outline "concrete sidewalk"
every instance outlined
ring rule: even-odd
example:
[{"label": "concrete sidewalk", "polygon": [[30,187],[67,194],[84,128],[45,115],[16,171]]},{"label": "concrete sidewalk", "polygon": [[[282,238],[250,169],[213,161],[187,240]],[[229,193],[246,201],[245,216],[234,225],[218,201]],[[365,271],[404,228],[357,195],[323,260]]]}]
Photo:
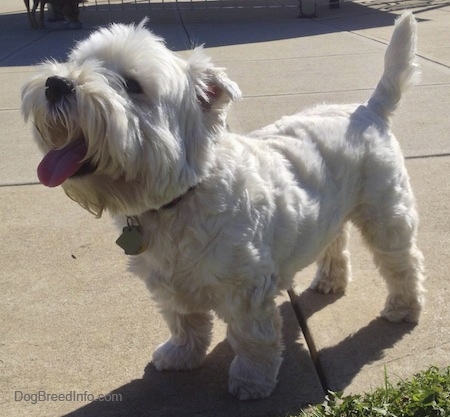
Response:
[{"label": "concrete sidewalk", "polygon": [[[106,216],[98,221],[66,197],[61,189],[48,189],[38,184],[35,172],[41,157],[20,114],[20,86],[33,72],[32,65],[48,57],[63,59],[75,40],[85,38],[96,25],[114,21],[140,21],[143,11],[82,12],[83,30],[67,31],[55,23],[43,31],[31,31],[20,0],[2,0],[0,7],[0,152],[0,210],[2,215],[0,249],[0,414],[7,416],[130,416],[279,417],[299,412],[306,404],[322,402],[326,388],[359,394],[382,384],[385,368],[392,381],[409,377],[430,365],[450,365],[450,285],[448,280],[450,235],[450,117],[450,1],[420,2],[421,8],[414,9],[419,20],[419,61],[423,72],[421,83],[408,93],[394,121],[394,129],[404,151],[421,216],[419,244],[427,259],[427,305],[419,325],[393,324],[377,318],[387,292],[356,231],[352,233],[353,280],[345,296],[324,296],[306,290],[314,273],[313,266],[297,274],[293,297],[295,308],[306,324],[302,332],[286,293],[279,298],[286,349],[277,389],[269,399],[241,403],[227,394],[227,373],[233,354],[225,339],[225,326],[219,321],[215,324],[213,343],[204,366],[193,372],[157,372],[150,362],[152,351],[169,335],[143,283],[126,272],[126,260],[114,243],[118,235]],[[419,4],[413,1],[387,2],[361,1],[343,4],[337,11],[319,7],[317,19],[298,19],[294,2],[280,4],[274,0],[271,8],[189,10],[171,8],[151,15],[149,27],[167,40],[168,46],[187,57],[191,43],[204,44],[217,65],[226,67],[230,77],[240,85],[245,98],[233,106],[229,119],[230,129],[244,133],[318,102],[365,102],[382,73],[384,48],[391,35],[394,18],[403,8]],[[33,393],[64,394],[65,398],[50,397],[33,405]],[[101,395],[113,401],[93,401]]]}]

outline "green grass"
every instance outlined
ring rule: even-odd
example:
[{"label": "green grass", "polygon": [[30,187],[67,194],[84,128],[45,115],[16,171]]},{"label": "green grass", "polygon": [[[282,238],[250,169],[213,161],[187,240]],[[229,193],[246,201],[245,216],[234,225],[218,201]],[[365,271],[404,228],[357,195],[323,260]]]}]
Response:
[{"label": "green grass", "polygon": [[395,387],[390,383],[385,370],[385,382],[384,387],[376,389],[374,392],[361,395],[344,396],[341,392],[330,392],[322,404],[303,412],[299,417],[450,417],[450,367],[441,370],[433,366],[427,370],[414,375],[412,379],[399,382]]}]

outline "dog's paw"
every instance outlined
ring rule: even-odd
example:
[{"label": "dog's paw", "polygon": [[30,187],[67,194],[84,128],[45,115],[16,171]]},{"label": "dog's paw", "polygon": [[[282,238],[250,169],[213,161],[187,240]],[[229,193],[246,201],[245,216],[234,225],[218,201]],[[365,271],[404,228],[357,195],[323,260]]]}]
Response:
[{"label": "dog's paw", "polygon": [[250,367],[240,357],[235,357],[230,367],[230,372],[228,385],[228,389],[231,394],[241,400],[259,399],[268,397],[272,392],[276,386],[277,383],[276,378],[269,377],[265,375],[263,370],[264,366],[258,367]]},{"label": "dog's paw", "polygon": [[162,344],[154,351],[152,361],[156,369],[160,371],[163,370],[191,370],[199,367],[205,358],[205,352],[196,351],[190,344],[178,345],[174,344],[171,340],[169,340]]},{"label": "dog's paw", "polygon": [[334,294],[345,293],[349,279],[346,275],[342,275],[332,278],[319,270],[310,286],[310,290],[311,289],[324,294]]},{"label": "dog's paw", "polygon": [[412,302],[408,303],[402,303],[392,297],[388,297],[388,299],[384,308],[381,312],[380,315],[384,318],[392,322],[400,322],[404,321],[413,323],[417,323],[419,319],[423,306],[423,301],[422,296]]},{"label": "dog's paw", "polygon": [[240,400],[245,400],[260,399],[268,397],[272,392],[276,384],[272,384],[265,386],[253,382],[245,381],[241,381],[234,378],[230,378],[228,387],[231,394]]},{"label": "dog's paw", "polygon": [[345,293],[348,283],[351,279],[351,268],[349,263],[342,263],[334,262],[318,268],[315,276],[310,286],[310,289],[326,294],[334,294]]}]

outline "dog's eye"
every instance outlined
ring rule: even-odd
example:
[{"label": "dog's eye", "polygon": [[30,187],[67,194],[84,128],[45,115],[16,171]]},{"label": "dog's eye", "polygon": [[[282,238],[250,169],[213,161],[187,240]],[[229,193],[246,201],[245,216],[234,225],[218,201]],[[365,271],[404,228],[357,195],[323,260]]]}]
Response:
[{"label": "dog's eye", "polygon": [[139,82],[134,79],[128,78],[124,78],[124,84],[126,89],[128,93],[135,94],[139,94],[143,93],[143,91],[141,85],[140,86]]}]

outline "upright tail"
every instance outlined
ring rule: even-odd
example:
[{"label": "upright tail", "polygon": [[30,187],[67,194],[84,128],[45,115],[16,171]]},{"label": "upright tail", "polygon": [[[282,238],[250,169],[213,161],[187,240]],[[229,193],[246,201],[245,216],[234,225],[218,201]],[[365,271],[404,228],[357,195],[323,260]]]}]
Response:
[{"label": "upright tail", "polygon": [[389,44],[386,51],[384,61],[384,72],[374,92],[368,102],[368,107],[374,112],[384,119],[388,124],[400,101],[402,93],[418,81],[420,73],[417,65],[415,61],[416,47],[416,29],[417,23],[412,13],[408,12],[401,15],[395,22],[395,28]]}]

